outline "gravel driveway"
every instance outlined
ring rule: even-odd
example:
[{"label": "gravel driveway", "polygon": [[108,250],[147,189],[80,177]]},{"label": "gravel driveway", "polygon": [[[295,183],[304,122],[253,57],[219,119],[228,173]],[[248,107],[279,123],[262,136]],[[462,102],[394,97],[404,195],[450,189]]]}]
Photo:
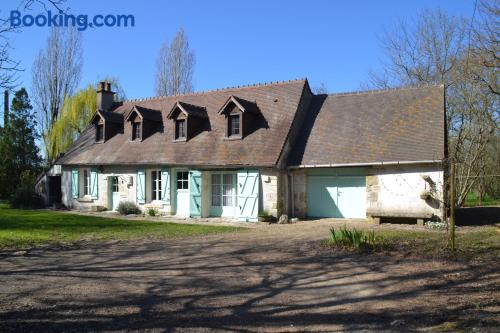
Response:
[{"label": "gravel driveway", "polygon": [[364,331],[423,331],[461,326],[477,331],[494,331],[498,324],[499,298],[499,284],[498,265],[477,265],[381,255],[337,254],[320,246],[318,240],[325,238],[333,221],[302,222],[296,225],[277,225],[254,228],[239,233],[177,239],[160,242],[111,243],[58,249],[33,250],[24,255],[0,252],[0,331],[39,332],[147,331],[160,332],[189,331]]}]

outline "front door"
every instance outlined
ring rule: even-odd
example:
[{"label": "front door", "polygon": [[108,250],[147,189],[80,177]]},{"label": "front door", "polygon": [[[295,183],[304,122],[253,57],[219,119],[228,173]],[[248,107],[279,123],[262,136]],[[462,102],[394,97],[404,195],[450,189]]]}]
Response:
[{"label": "front door", "polygon": [[189,217],[189,171],[177,171],[176,174],[176,215],[183,217]]},{"label": "front door", "polygon": [[110,205],[111,206],[113,211],[116,211],[120,201],[119,184],[119,180],[117,176],[112,176],[109,181],[110,187],[109,193],[110,193],[109,197]]}]

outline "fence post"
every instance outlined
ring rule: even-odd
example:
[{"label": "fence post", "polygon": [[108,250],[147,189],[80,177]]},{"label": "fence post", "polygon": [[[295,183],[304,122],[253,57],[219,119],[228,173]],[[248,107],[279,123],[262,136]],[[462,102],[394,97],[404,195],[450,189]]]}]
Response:
[{"label": "fence post", "polygon": [[453,160],[451,160],[450,163],[450,201],[449,199],[450,205],[450,245],[452,253],[455,253],[456,246],[455,241],[455,165]]}]

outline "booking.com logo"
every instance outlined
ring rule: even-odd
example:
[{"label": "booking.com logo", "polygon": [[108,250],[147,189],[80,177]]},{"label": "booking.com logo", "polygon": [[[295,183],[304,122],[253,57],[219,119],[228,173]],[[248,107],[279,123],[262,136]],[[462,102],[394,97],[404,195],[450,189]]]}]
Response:
[{"label": "booking.com logo", "polygon": [[132,15],[114,15],[110,14],[106,15],[96,15],[90,18],[90,21],[88,15],[74,15],[62,13],[54,14],[49,10],[47,13],[41,14],[35,16],[27,14],[23,14],[17,10],[12,10],[10,13],[10,26],[14,28],[19,27],[30,27],[34,25],[40,27],[48,26],[49,27],[77,27],[77,30],[82,31],[86,30],[87,28],[100,27],[134,27],[135,23],[135,17]]}]

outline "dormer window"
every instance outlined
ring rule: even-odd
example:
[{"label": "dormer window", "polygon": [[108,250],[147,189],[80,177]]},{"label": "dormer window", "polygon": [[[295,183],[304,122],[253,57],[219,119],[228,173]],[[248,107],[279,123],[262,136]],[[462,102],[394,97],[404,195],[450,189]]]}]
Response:
[{"label": "dormer window", "polygon": [[97,124],[96,129],[96,142],[103,142],[104,140],[104,125],[103,123],[101,124]]},{"label": "dormer window", "polygon": [[234,115],[230,115],[228,118],[228,136],[231,137],[240,136],[241,134],[240,126],[241,124],[240,117],[241,119],[241,114],[238,114]]},{"label": "dormer window", "polygon": [[246,135],[248,135],[255,126],[254,122],[259,119],[256,117],[259,113],[257,104],[235,96],[230,96],[229,98],[219,111],[219,114],[224,114],[226,118],[226,128],[225,135],[227,139],[241,139]]},{"label": "dormer window", "polygon": [[174,135],[173,142],[180,142],[187,141],[194,137],[201,132],[206,129],[208,123],[208,117],[205,108],[198,106],[178,101],[173,107],[167,117],[168,119],[172,119],[174,124]]},{"label": "dormer window", "polygon": [[157,110],[154,110],[135,105],[128,114],[126,118],[127,121],[131,123],[128,131],[131,141],[143,141],[148,137],[152,135],[163,128],[162,123],[162,119],[161,112]]},{"label": "dormer window", "polygon": [[132,140],[140,140],[142,136],[141,133],[141,123],[139,122],[136,122],[132,123]]},{"label": "dormer window", "polygon": [[186,119],[177,119],[175,122],[175,140],[179,140],[186,139]]},{"label": "dormer window", "polygon": [[91,121],[95,128],[95,141],[98,143],[102,143],[109,139],[116,134],[123,130],[123,115],[115,112],[98,110],[95,114]]}]

